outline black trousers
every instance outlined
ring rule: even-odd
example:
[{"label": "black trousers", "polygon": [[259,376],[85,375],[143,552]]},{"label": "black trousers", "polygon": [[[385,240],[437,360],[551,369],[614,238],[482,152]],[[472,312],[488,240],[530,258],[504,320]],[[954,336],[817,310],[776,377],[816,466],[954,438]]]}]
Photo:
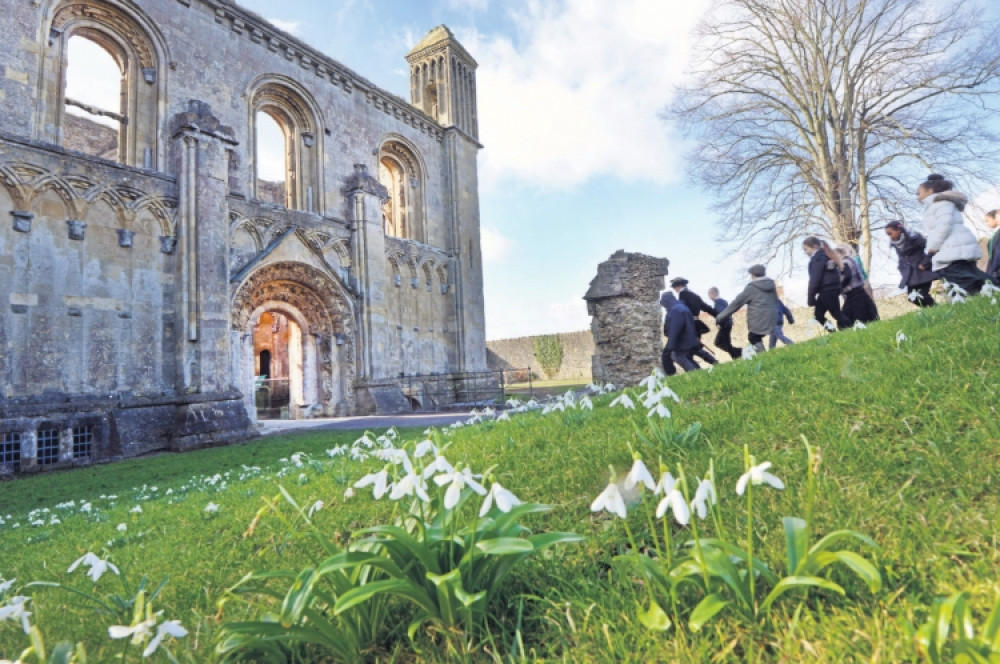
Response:
[{"label": "black trousers", "polygon": [[698,370],[699,366],[694,361],[692,355],[694,350],[682,351],[671,351],[665,346],[662,351],[661,356],[661,362],[665,375],[672,376],[676,374],[678,365],[687,372]]},{"label": "black trousers", "polygon": [[733,346],[731,338],[732,326],[723,326],[718,328],[714,341],[714,345],[721,350],[729,354],[731,358],[736,359],[742,357],[742,350]]},{"label": "black trousers", "polygon": [[815,320],[821,324],[825,324],[826,320],[826,314],[829,313],[837,325],[838,329],[844,329],[851,326],[849,322],[842,312],[841,307],[839,289],[823,291],[817,294],[814,307],[814,314]]},{"label": "black trousers", "polygon": [[759,352],[763,352],[765,349],[763,342],[765,335],[757,334],[750,332],[748,335],[748,340],[751,345]]}]

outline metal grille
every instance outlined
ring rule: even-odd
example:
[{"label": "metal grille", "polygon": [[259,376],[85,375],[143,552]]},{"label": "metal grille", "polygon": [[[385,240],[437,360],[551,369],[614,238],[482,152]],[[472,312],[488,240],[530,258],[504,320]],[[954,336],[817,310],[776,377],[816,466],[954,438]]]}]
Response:
[{"label": "metal grille", "polygon": [[20,472],[21,466],[21,434],[16,432],[5,432],[2,436],[2,442],[0,442],[0,466],[7,466],[11,468],[14,473]]},{"label": "metal grille", "polygon": [[40,465],[47,465],[57,463],[59,459],[60,442],[58,429],[40,429],[37,433],[37,463]]},{"label": "metal grille", "polygon": [[73,444],[72,452],[74,459],[90,459],[92,455],[93,433],[94,425],[86,425],[76,426],[72,428]]}]

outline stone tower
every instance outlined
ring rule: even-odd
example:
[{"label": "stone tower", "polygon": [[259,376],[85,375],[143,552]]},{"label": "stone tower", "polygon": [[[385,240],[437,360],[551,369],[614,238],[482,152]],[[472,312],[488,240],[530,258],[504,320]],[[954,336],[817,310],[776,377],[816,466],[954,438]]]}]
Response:
[{"label": "stone tower", "polygon": [[478,123],[475,72],[478,64],[461,45],[446,26],[440,25],[432,30],[405,57],[411,68],[411,103],[435,119],[440,125],[457,127],[474,139],[478,139]]}]

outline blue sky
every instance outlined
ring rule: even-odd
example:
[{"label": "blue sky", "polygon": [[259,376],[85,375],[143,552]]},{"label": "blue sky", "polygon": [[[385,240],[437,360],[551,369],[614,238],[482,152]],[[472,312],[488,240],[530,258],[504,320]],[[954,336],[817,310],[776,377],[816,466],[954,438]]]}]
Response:
[{"label": "blue sky", "polygon": [[[748,260],[716,241],[717,217],[709,208],[710,198],[684,175],[684,155],[689,146],[657,115],[671,101],[672,87],[683,79],[687,57],[692,52],[691,30],[711,0],[355,0],[237,0],[240,4],[336,59],[388,91],[409,100],[409,80],[404,56],[432,27],[446,23],[479,63],[477,79],[481,142],[485,145],[479,160],[487,339],[587,329],[590,323],[582,297],[599,264],[620,248],[670,259],[670,276],[685,276],[702,296],[714,284],[729,299],[745,285]],[[790,304],[805,304],[804,263],[787,267],[776,264],[768,271],[784,283]],[[873,284],[894,286],[899,277],[883,241],[875,249]],[[1000,206],[998,197],[987,206]]]}]

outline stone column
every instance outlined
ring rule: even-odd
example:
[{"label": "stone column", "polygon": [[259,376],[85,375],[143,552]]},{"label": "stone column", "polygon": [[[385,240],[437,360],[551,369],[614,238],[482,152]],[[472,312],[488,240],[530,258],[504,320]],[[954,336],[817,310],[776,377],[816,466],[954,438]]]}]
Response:
[{"label": "stone column", "polygon": [[636,384],[660,366],[660,359],[663,319],[658,297],[665,286],[664,276],[668,273],[669,260],[620,250],[598,267],[598,272],[584,298],[587,302],[588,313],[592,318],[591,328],[595,345],[593,360],[593,377],[595,381],[609,382],[619,387]]}]

